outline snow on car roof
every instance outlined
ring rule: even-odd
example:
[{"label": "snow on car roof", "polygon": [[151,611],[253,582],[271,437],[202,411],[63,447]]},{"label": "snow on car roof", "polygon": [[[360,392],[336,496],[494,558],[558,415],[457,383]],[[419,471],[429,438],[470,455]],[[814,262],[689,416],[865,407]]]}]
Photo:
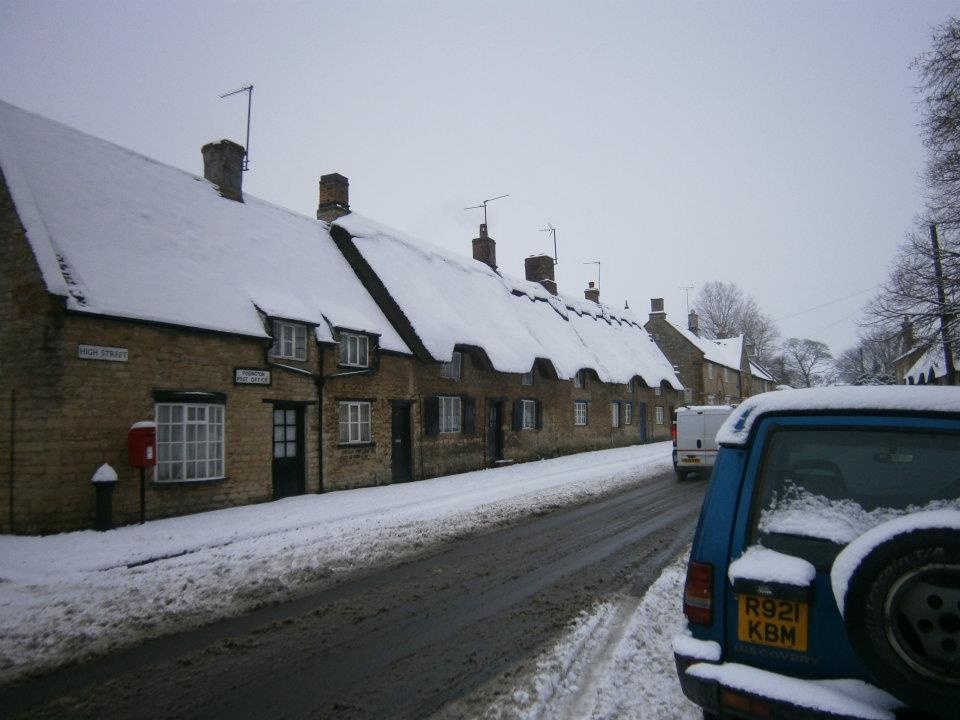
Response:
[{"label": "snow on car roof", "polygon": [[916,413],[955,414],[960,418],[960,387],[930,386],[852,386],[775,391],[765,393],[748,398],[733,412],[717,433],[717,443],[723,445],[745,445],[757,419],[767,414],[799,414],[848,411],[855,414],[873,411],[892,413]]}]

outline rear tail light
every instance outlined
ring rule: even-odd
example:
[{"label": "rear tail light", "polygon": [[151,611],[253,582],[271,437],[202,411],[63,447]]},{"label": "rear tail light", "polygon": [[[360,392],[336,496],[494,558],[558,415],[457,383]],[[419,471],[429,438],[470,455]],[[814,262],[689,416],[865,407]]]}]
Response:
[{"label": "rear tail light", "polygon": [[770,704],[762,699],[756,698],[729,690],[723,688],[720,695],[720,703],[723,708],[737,711],[743,713],[752,718],[770,718],[771,714]]},{"label": "rear tail light", "polygon": [[712,625],[712,605],[713,571],[712,565],[706,563],[690,562],[688,567],[684,593],[684,601],[683,610],[689,622],[702,625]]},{"label": "rear tail light", "polygon": [[671,436],[673,447],[677,447],[677,425],[675,420],[671,422]]}]

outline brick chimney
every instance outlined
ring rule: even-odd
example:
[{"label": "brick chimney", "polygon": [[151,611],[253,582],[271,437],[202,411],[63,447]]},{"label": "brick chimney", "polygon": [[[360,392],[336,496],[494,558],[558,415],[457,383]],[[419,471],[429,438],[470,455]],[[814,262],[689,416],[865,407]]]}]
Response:
[{"label": "brick chimney", "polygon": [[665,319],[666,315],[664,308],[664,302],[663,298],[651,298],[651,311],[649,315],[649,320],[661,320]]},{"label": "brick chimney", "polygon": [[332,173],[321,176],[319,183],[319,203],[317,213],[317,218],[329,223],[345,215],[350,213],[349,204],[349,179],[338,173]]},{"label": "brick chimney", "polygon": [[699,317],[695,310],[690,310],[688,317],[688,330],[699,337]]},{"label": "brick chimney", "polygon": [[204,178],[218,186],[222,197],[243,203],[242,188],[243,162],[245,155],[244,147],[229,140],[224,139],[217,142],[212,142],[203,146],[201,150],[204,163]]},{"label": "brick chimney", "polygon": [[488,236],[486,223],[479,226],[479,237],[472,240],[473,254],[473,258],[488,265],[495,271],[497,270],[496,257],[496,244],[494,240]]},{"label": "brick chimney", "polygon": [[537,255],[525,258],[525,276],[528,281],[540,283],[545,288],[553,295],[557,295],[557,285],[555,281],[554,265],[554,261],[552,257],[548,255]]},{"label": "brick chimney", "polygon": [[588,288],[584,292],[585,299],[593,302],[599,304],[599,297],[600,293],[599,289],[595,287],[595,283],[591,280],[588,284]]}]

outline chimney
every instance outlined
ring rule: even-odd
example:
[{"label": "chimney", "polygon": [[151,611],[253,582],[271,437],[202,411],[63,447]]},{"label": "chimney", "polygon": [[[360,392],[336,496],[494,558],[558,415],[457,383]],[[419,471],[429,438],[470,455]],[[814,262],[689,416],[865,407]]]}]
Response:
[{"label": "chimney", "polygon": [[913,349],[915,344],[914,331],[914,327],[911,318],[905,318],[902,322],[900,337],[901,343],[901,352],[906,352]]},{"label": "chimney", "polygon": [[494,240],[488,236],[486,223],[479,226],[479,237],[473,240],[473,258],[488,265],[495,271],[497,270],[496,257],[496,244]]},{"label": "chimney", "polygon": [[588,284],[588,288],[584,292],[585,299],[593,302],[599,304],[599,296],[600,292],[598,288],[595,287],[595,283],[591,280]]},{"label": "chimney", "polygon": [[553,295],[557,295],[557,285],[555,281],[554,266],[554,261],[552,257],[548,255],[537,255],[525,258],[525,276],[528,281],[540,283],[545,288]]},{"label": "chimney", "polygon": [[204,163],[204,178],[218,186],[222,197],[236,201],[243,202],[242,187],[243,161],[245,156],[245,148],[229,140],[224,139],[217,142],[212,142],[203,146],[201,150]]},{"label": "chimney", "polygon": [[350,213],[349,204],[349,179],[337,172],[321,176],[319,183],[319,203],[317,213],[317,218],[329,223],[345,215]]},{"label": "chimney", "polygon": [[688,328],[691,332],[699,337],[699,317],[695,310],[691,310],[688,316]]},{"label": "chimney", "polygon": [[649,320],[661,320],[665,319],[666,315],[664,308],[664,302],[663,298],[651,298],[651,311],[649,315]]},{"label": "chimney", "polygon": [[745,348],[748,359],[754,359],[758,358],[757,351],[757,347],[755,343],[746,343]]}]

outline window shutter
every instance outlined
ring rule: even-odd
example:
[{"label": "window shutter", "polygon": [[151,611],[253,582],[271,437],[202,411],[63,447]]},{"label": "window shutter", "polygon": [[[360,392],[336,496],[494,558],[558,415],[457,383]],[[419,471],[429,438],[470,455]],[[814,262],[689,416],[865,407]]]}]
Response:
[{"label": "window shutter", "polygon": [[535,404],[535,426],[537,430],[542,430],[543,426],[543,411],[542,402],[538,400]]},{"label": "window shutter", "polygon": [[513,400],[512,426],[512,430],[517,431],[522,430],[523,408],[523,404],[521,400]]},{"label": "window shutter", "polygon": [[439,397],[428,397],[423,400],[424,418],[425,434],[428,436],[437,436],[439,433]]},{"label": "window shutter", "polygon": [[462,399],[462,408],[463,416],[462,431],[466,434],[475,434],[476,425],[475,421],[476,411],[476,399],[467,397]]}]

